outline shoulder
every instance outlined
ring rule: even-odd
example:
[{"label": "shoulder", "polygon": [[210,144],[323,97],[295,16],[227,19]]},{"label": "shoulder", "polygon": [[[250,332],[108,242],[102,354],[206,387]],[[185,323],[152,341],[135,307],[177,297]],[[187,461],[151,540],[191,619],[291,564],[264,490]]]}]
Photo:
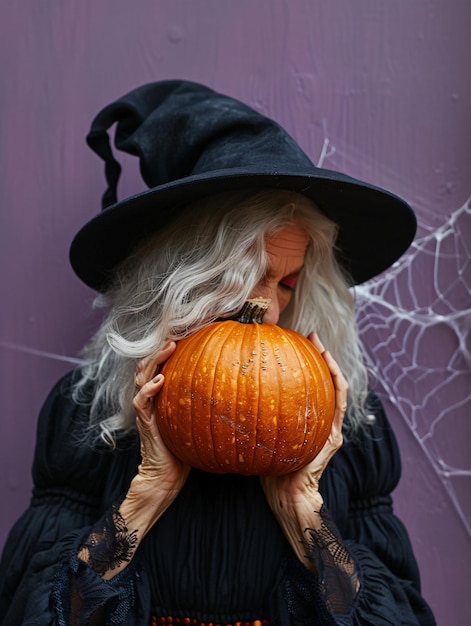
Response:
[{"label": "shoulder", "polygon": [[86,439],[89,411],[86,403],[80,404],[74,401],[72,394],[74,384],[81,374],[78,369],[67,374],[56,383],[47,397],[40,411],[37,428],[37,435],[33,469],[33,476],[35,488],[45,489],[65,485],[76,488],[87,482],[91,491],[100,485],[100,476],[104,475],[114,453],[110,450],[94,448]]},{"label": "shoulder", "polygon": [[361,427],[347,439],[344,447],[349,453],[370,455],[379,449],[388,456],[398,457],[398,451],[397,444],[393,429],[387,415],[382,402],[379,396],[374,391],[370,390],[368,394],[366,408],[370,418],[368,422]]},{"label": "shoulder", "polygon": [[37,429],[37,434],[38,440],[42,438],[57,437],[66,432],[70,433],[71,429],[78,430],[84,430],[88,421],[88,411],[85,404],[82,406],[75,403],[72,397],[73,387],[80,375],[80,370],[76,369],[68,373],[56,382],[47,396],[39,414]]},{"label": "shoulder", "polygon": [[380,398],[374,391],[370,390],[368,395],[367,404],[367,409],[372,417],[372,421],[368,428],[358,434],[358,445],[365,447],[370,451],[380,448],[387,455],[391,462],[398,463],[400,462],[399,450],[393,428],[389,420],[382,402]]}]

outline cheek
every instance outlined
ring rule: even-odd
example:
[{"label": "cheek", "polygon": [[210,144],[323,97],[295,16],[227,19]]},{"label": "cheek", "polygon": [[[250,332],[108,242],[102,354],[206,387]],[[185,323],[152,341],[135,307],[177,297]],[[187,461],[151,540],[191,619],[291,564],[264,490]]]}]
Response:
[{"label": "cheek", "polygon": [[280,313],[284,311],[289,304],[291,300],[293,293],[289,291],[281,289],[279,289],[278,292],[278,300]]}]

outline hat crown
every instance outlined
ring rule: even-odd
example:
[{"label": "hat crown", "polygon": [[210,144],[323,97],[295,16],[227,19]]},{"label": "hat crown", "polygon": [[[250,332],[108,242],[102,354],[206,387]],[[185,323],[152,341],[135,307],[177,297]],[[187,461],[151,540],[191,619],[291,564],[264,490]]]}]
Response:
[{"label": "hat crown", "polygon": [[147,186],[153,188],[194,175],[200,175],[240,168],[255,168],[268,174],[275,174],[281,171],[294,173],[316,168],[308,157],[280,125],[239,101],[199,84],[184,80],[149,83],[128,93],[101,111],[94,119],[87,140],[91,148],[105,160],[108,185],[103,204],[107,206],[117,201],[116,190],[121,168],[112,153],[108,133],[111,126],[116,122],[115,145],[117,149],[139,157],[141,174]]},{"label": "hat crown", "polygon": [[[114,279],[115,269],[144,238],[164,227],[190,202],[225,191],[284,189],[303,194],[312,200],[322,212],[338,225],[336,248],[337,259],[353,282],[360,283],[378,274],[394,263],[412,242],[416,228],[416,219],[408,204],[389,192],[341,173],[317,167],[279,124],[232,97],[220,94],[203,85],[184,80],[167,80],[148,84],[135,89],[103,109],[94,119],[86,141],[105,162],[105,174],[109,186],[102,199],[103,210],[89,221],[75,236],[70,249],[70,260],[75,270],[85,283],[99,290],[107,289]],[[108,131],[115,123],[116,128],[114,141],[116,148],[138,157],[142,176],[149,189],[117,202],[117,186],[121,168],[112,151]]]}]

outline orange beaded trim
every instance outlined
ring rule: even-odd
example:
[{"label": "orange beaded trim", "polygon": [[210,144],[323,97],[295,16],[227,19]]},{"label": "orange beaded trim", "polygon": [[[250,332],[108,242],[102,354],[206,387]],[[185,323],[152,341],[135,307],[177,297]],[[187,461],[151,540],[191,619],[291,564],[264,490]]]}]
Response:
[{"label": "orange beaded trim", "polygon": [[174,626],[178,625],[191,626],[268,626],[268,620],[242,621],[238,621],[231,624],[223,624],[212,622],[202,622],[195,618],[191,618],[187,617],[183,618],[169,616],[165,617],[161,617],[151,616],[150,626]]}]

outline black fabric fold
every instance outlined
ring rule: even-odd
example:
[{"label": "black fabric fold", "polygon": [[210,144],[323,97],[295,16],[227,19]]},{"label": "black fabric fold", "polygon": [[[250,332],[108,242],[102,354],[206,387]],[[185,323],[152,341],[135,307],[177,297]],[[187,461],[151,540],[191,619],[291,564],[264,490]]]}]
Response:
[{"label": "black fabric fold", "polygon": [[148,625],[151,614],[189,615],[215,622],[268,618],[270,625],[295,626],[324,624],[433,626],[435,620],[421,595],[418,571],[406,530],[394,514],[390,494],[400,477],[400,461],[396,441],[378,400],[374,400],[375,423],[355,442],[347,443],[331,461],[320,483],[324,499],[358,571],[360,586],[348,613],[337,615],[329,611],[315,575],[296,558],[270,510],[257,477],[219,476],[192,470],[183,490],[140,545],[130,566],[109,583],[75,558],[81,541],[112,504],[124,496],[139,463],[138,441],[129,440],[116,451],[94,450],[81,443],[86,425],[87,411],[71,402],[70,387],[74,372],[56,385],[41,411],[33,474],[35,483],[31,505],[15,525],[7,541],[0,566],[0,622],[6,626],[33,624],[45,626],[67,623],[69,593],[78,592],[84,601],[83,615],[104,611],[101,624]]}]

